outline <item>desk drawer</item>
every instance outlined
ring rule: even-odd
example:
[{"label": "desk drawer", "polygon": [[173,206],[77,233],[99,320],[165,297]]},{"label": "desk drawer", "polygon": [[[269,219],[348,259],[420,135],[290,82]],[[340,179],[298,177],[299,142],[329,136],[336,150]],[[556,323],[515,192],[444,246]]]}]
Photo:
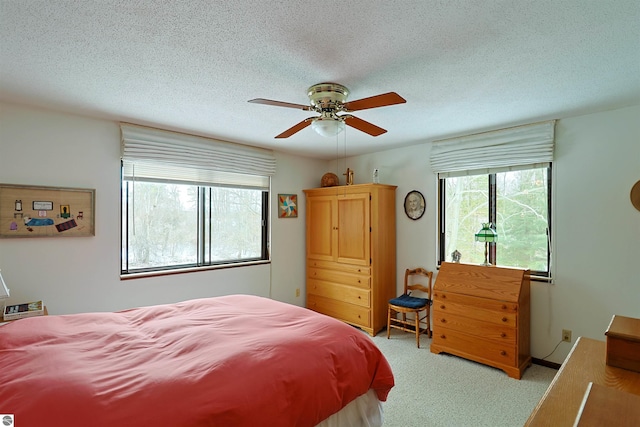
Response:
[{"label": "desk drawer", "polygon": [[461,316],[463,317],[515,328],[517,325],[517,304],[488,300],[481,298],[450,294],[439,293],[435,298],[432,310],[440,315],[447,313],[453,317]]},{"label": "desk drawer", "polygon": [[449,351],[453,354],[482,362],[480,359],[510,366],[516,366],[517,355],[515,346],[498,343],[479,337],[470,335],[446,328],[440,327],[433,335],[433,344],[445,352]]},{"label": "desk drawer", "polygon": [[504,313],[517,313],[518,309],[518,304],[516,303],[497,300],[493,300],[479,297],[439,291],[434,291],[434,300],[440,302],[446,303],[447,302],[476,307],[482,309]]},{"label": "desk drawer", "polygon": [[508,346],[515,346],[517,338],[517,329],[505,324],[499,324],[477,320],[455,315],[451,315],[443,310],[434,310],[432,327],[435,333],[440,331],[440,328],[445,328],[498,342]]},{"label": "desk drawer", "polygon": [[311,294],[307,294],[307,308],[311,309],[315,311],[355,325],[367,328],[371,328],[371,317],[369,309],[355,305],[342,302]]},{"label": "desk drawer", "polygon": [[346,302],[368,308],[370,307],[370,290],[351,286],[311,279],[309,279],[307,283],[307,292],[313,295],[322,296],[327,298]]}]

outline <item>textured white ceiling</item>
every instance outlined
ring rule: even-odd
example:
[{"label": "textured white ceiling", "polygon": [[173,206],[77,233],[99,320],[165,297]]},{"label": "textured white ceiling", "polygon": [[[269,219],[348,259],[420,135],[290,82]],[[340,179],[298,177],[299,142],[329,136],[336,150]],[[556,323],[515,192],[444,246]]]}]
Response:
[{"label": "textured white ceiling", "polygon": [[224,1],[66,0],[0,0],[0,100],[53,108],[93,116],[153,126],[323,158],[333,158],[345,143],[345,138],[322,138],[308,128],[285,140],[272,138],[310,115],[307,111],[247,103],[251,99],[260,97],[307,105],[306,88],[319,82],[334,81],[349,87],[351,101],[394,90],[406,99],[408,103],[353,113],[389,131],[377,138],[347,127],[346,155],[354,155],[453,136],[632,105],[640,103],[640,0],[452,0],[378,1],[366,0],[284,1],[246,0]]}]

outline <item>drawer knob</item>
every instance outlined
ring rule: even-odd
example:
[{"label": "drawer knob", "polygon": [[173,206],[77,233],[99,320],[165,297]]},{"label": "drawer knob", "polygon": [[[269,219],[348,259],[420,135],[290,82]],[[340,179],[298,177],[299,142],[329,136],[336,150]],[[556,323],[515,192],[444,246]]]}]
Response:
[{"label": "drawer knob", "polygon": [[361,280],[359,278],[357,282],[360,283],[361,283]]},{"label": "drawer knob", "polygon": [[507,354],[505,350],[501,350],[503,351],[500,351],[500,353],[502,356],[506,356],[506,354]]},{"label": "drawer knob", "polygon": [[507,322],[509,320],[505,317],[503,317],[502,320],[503,322]]},{"label": "drawer knob", "polygon": [[444,294],[440,297],[443,299],[446,299],[446,294]]},{"label": "drawer knob", "polygon": [[441,305],[440,308],[444,310],[446,308],[445,305]]},{"label": "drawer knob", "polygon": [[442,318],[444,319],[441,319],[442,324],[443,323],[446,323],[446,319]]},{"label": "drawer knob", "polygon": [[440,337],[442,339],[446,339],[446,337],[443,333]]},{"label": "drawer knob", "polygon": [[361,296],[358,296],[358,299],[361,299]]},{"label": "drawer knob", "polygon": [[505,306],[504,304],[502,307],[503,310],[506,310],[507,308],[506,304]]},{"label": "drawer knob", "polygon": [[502,338],[505,338],[506,337],[506,333],[502,332],[501,335]]}]

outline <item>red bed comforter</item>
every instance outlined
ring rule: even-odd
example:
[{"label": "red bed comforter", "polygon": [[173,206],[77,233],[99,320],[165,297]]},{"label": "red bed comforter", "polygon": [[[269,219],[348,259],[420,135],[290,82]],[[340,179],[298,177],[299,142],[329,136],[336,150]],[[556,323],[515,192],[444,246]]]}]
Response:
[{"label": "red bed comforter", "polygon": [[394,384],[391,370],[384,357],[370,339],[360,331],[341,322],[303,308],[255,296],[235,295],[140,308],[113,313],[94,313],[30,318],[0,326],[0,414],[14,414],[16,426],[284,426],[314,426],[369,389],[374,389],[382,402]]}]

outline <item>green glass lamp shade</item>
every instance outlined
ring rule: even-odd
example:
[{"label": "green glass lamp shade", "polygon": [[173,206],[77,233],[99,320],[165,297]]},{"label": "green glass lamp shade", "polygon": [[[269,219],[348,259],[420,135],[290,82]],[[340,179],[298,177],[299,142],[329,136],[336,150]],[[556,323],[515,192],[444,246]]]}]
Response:
[{"label": "green glass lamp shade", "polygon": [[489,243],[496,242],[498,237],[497,233],[490,227],[492,223],[482,223],[482,229],[475,234],[475,240],[481,242],[487,242]]}]

